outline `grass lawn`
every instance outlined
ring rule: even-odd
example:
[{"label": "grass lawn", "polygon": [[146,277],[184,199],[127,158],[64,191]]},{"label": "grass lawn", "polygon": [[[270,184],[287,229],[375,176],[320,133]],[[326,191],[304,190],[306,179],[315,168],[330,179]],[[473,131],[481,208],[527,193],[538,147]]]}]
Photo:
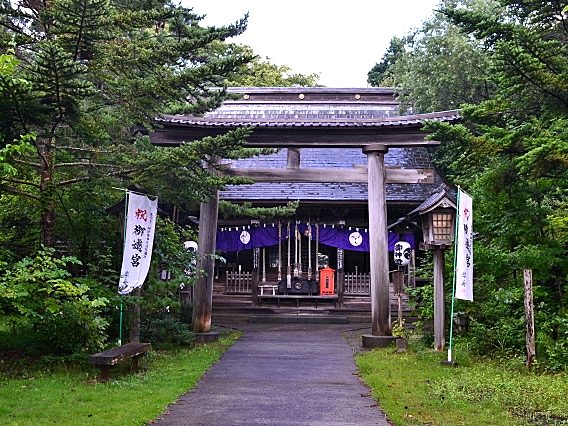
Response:
[{"label": "grass lawn", "polygon": [[42,425],[46,424],[69,425],[141,425],[147,423],[164,412],[168,404],[173,402],[181,395],[194,386],[207,369],[219,359],[225,350],[235,342],[240,334],[235,332],[221,338],[219,342],[206,346],[168,351],[152,351],[143,365],[147,369],[134,374],[118,371],[114,379],[107,383],[98,383],[94,381],[95,370],[84,367],[59,366],[55,368],[43,369],[29,369],[24,378],[10,378],[0,370],[0,425]]},{"label": "grass lawn", "polygon": [[373,396],[395,425],[528,425],[568,425],[568,375],[537,375],[505,368],[495,363],[464,362],[455,368],[441,365],[440,361],[446,358],[444,354],[427,351],[396,354],[392,348],[360,353],[356,359],[361,377],[371,387]]}]

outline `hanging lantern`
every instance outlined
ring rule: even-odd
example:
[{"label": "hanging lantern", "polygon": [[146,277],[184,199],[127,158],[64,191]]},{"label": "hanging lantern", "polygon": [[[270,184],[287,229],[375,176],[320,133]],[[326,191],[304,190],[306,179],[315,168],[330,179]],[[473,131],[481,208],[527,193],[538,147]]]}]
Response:
[{"label": "hanging lantern", "polygon": [[197,243],[194,241],[185,241],[184,244],[184,248],[188,251],[193,253],[197,253],[198,247]]},{"label": "hanging lantern", "polygon": [[408,242],[402,241],[398,241],[394,246],[394,263],[399,266],[405,266],[409,264],[411,259],[411,246]]}]

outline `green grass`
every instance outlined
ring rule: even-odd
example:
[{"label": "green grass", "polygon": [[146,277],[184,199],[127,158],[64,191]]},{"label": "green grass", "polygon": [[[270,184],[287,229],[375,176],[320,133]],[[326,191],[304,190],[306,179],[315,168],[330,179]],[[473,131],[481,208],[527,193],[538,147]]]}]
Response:
[{"label": "green grass", "polygon": [[28,369],[22,377],[15,379],[6,375],[0,376],[0,425],[142,425],[159,416],[166,408],[168,404],[173,402],[181,395],[193,387],[208,368],[218,360],[226,349],[232,345],[239,337],[239,333],[231,333],[214,344],[192,348],[167,351],[152,351],[144,363],[145,371],[130,374],[122,370],[117,371],[114,379],[107,383],[98,383],[94,381],[95,370],[65,366],[48,369]]},{"label": "green grass", "polygon": [[454,368],[441,365],[440,361],[445,359],[445,355],[428,351],[397,354],[391,349],[383,349],[359,354],[356,359],[360,374],[365,382],[371,387],[373,396],[395,425],[553,425],[568,424],[568,375],[538,375],[508,369],[495,363],[466,362]]}]

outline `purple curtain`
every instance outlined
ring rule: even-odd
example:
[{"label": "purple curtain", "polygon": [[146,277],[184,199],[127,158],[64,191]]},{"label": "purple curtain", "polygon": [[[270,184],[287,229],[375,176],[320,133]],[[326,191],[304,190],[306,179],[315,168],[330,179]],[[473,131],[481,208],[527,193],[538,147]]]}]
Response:
[{"label": "purple curtain", "polygon": [[[278,228],[274,226],[243,228],[227,230],[217,230],[216,249],[221,252],[227,252],[247,250],[255,248],[272,246],[278,244]],[[319,243],[329,246],[348,250],[369,252],[369,236],[368,229],[360,228],[345,228],[319,225]],[[388,231],[388,250],[392,252],[397,241],[405,241],[409,243],[415,249],[415,239],[413,233],[396,233]],[[308,224],[291,224],[290,230],[293,237],[295,225],[303,235],[308,235]],[[282,241],[287,240],[287,226],[282,224]],[[311,224],[312,241],[316,239],[316,226]]]},{"label": "purple curtain", "polygon": [[247,250],[255,248],[272,246],[278,243],[278,231],[277,227],[267,226],[269,227],[262,227],[246,229],[230,230],[218,230],[216,240],[216,249],[221,252],[226,252]]}]

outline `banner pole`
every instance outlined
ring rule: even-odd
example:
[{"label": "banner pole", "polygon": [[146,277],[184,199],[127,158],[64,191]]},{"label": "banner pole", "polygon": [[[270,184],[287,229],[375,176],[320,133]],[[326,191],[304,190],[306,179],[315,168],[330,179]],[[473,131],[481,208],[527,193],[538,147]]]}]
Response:
[{"label": "banner pole", "polygon": [[453,360],[452,348],[453,340],[453,323],[455,298],[455,294],[457,279],[456,280],[457,260],[457,239],[459,223],[460,201],[460,186],[458,186],[457,198],[456,217],[454,235],[454,251],[453,274],[452,297],[450,320],[450,331],[448,353],[447,362],[452,364]]},{"label": "banner pole", "polygon": [[122,345],[123,325],[123,296],[120,296],[120,306],[119,325],[119,336],[118,345],[120,346]]},{"label": "banner pole", "polygon": [[[123,225],[124,226],[123,233],[123,256],[124,258],[124,253],[126,246],[126,237],[128,208],[129,196],[129,191],[126,191],[125,196],[124,222]],[[124,297],[122,294],[120,297],[120,303],[119,326],[119,336],[118,345],[120,346],[122,345],[123,325],[123,305]]]}]

